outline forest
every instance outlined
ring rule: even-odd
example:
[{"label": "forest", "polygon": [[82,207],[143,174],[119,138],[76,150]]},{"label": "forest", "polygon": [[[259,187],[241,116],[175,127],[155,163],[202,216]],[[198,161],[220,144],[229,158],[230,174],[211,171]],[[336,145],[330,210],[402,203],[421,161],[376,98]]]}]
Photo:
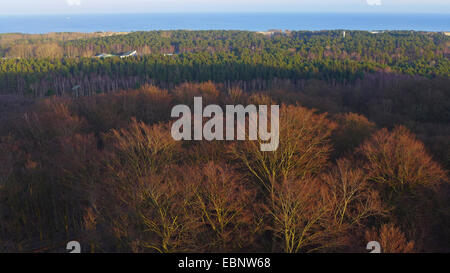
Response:
[{"label": "forest", "polygon": [[[0,144],[0,252],[64,252],[68,241],[79,240],[83,252],[178,252],[274,252],[297,253],[324,252],[366,252],[367,241],[378,241],[385,253],[450,252],[450,92],[449,37],[441,33],[394,31],[379,33],[347,31],[344,38],[341,31],[259,33],[240,31],[183,31],[179,30],[104,34],[61,33],[48,35],[0,34]],[[280,105],[280,142],[277,151],[261,152],[258,141],[174,141],[170,132],[174,119],[170,116],[172,107],[179,104],[192,105],[194,96],[201,96],[204,104],[231,105]],[[124,52],[137,49],[139,56],[127,58],[94,58],[96,54]]]},{"label": "forest", "polygon": [[[432,78],[439,77],[448,78],[450,74],[449,67],[449,52],[450,37],[441,33],[399,32],[372,33],[359,31],[347,31],[345,39],[340,31],[300,32],[285,32],[266,35],[255,32],[233,31],[152,31],[83,39],[74,34],[72,38],[62,35],[51,38],[35,37],[22,38],[13,36],[0,43],[0,55],[3,50],[4,57],[0,61],[0,92],[39,96],[62,94],[76,96],[81,92],[86,95],[123,89],[137,88],[148,83],[166,88],[185,82],[198,82],[211,81],[233,85],[237,85],[247,91],[246,83],[253,80],[258,82],[256,88],[263,88],[278,79],[288,79],[295,83],[300,79],[317,79],[332,83],[350,84],[370,73],[378,73],[399,74]],[[139,58],[94,58],[96,54],[121,52],[137,50]],[[73,92],[74,86],[79,86],[78,92]]]}]

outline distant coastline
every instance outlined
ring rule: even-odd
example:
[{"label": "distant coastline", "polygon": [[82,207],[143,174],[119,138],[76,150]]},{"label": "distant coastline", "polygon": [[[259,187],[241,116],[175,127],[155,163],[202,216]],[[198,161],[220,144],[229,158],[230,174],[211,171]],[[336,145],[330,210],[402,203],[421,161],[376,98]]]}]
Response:
[{"label": "distant coastline", "polygon": [[0,33],[21,33],[38,34],[54,32],[82,32],[89,33],[102,31],[107,32],[123,32],[153,30],[176,30],[180,29],[193,30],[233,30],[266,31],[270,29],[293,30],[309,30],[313,31],[338,29],[355,30],[404,30],[446,32],[450,32],[450,14],[441,14],[435,13],[429,14],[381,13],[261,13],[155,13],[151,14],[98,14],[42,15],[0,15]]}]

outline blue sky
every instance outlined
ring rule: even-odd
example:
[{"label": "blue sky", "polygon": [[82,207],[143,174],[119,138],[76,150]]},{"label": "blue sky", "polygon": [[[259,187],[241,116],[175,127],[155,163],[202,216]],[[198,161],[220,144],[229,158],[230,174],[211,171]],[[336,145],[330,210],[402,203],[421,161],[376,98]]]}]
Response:
[{"label": "blue sky", "polygon": [[124,0],[6,0],[2,0],[0,14],[6,15],[19,14],[62,14],[85,13],[125,13],[148,12],[249,12],[253,11],[258,12],[380,12],[413,13],[450,13],[450,0]]}]

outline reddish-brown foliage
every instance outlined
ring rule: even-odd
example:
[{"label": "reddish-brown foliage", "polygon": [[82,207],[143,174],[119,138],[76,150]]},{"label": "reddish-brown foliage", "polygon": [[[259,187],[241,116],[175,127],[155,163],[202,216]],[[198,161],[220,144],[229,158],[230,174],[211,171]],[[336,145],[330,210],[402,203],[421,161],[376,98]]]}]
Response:
[{"label": "reddish-brown foliage", "polygon": [[298,179],[319,173],[325,166],[331,147],[328,143],[328,139],[334,127],[333,123],[327,120],[325,114],[317,115],[312,111],[299,106],[289,106],[283,105],[280,110],[280,143],[278,149],[272,152],[262,152],[260,149],[260,143],[256,141],[247,141],[240,145],[235,145],[232,152],[235,157],[265,189],[271,192],[273,183],[284,180],[289,178]]},{"label": "reddish-brown foliage", "polygon": [[380,243],[381,247],[381,253],[415,253],[415,246],[413,241],[408,241],[405,236],[403,232],[397,227],[391,223],[382,225],[378,233],[375,229],[367,231],[365,237],[367,241],[376,241]]},{"label": "reddish-brown foliage", "polygon": [[359,148],[366,163],[365,168],[369,178],[380,190],[383,199],[388,205],[394,207],[390,217],[397,222],[410,238],[414,239],[417,249],[430,248],[429,244],[435,244],[433,237],[433,228],[439,224],[441,214],[437,208],[441,202],[439,191],[448,180],[447,173],[432,158],[426,151],[424,145],[419,141],[405,127],[397,127],[392,132],[382,129],[375,134]]},{"label": "reddish-brown foliage", "polygon": [[[448,237],[448,175],[426,152],[423,144],[405,128],[399,127],[391,131],[384,129],[372,134],[375,126],[363,116],[351,113],[336,116],[337,126],[324,115],[296,105],[282,105],[280,109],[280,145],[276,152],[261,152],[259,141],[218,141],[176,142],[170,135],[170,110],[174,103],[192,104],[194,96],[203,96],[204,103],[233,104],[271,104],[275,101],[295,103],[301,97],[297,93],[280,90],[263,93],[247,93],[233,87],[226,93],[221,85],[185,83],[171,92],[145,85],[141,89],[74,99],[53,98],[11,105],[7,115],[1,115],[0,122],[4,127],[0,132],[0,251],[65,251],[64,244],[75,238],[82,243],[83,251],[108,252],[262,252],[267,251],[308,252],[341,251],[364,252],[368,240],[380,241],[385,252],[443,251]],[[321,85],[309,90],[321,97]],[[337,151],[330,159],[334,147]]]},{"label": "reddish-brown foliage", "polygon": [[428,187],[435,187],[448,179],[446,173],[432,158],[426,151],[424,145],[419,141],[404,127],[399,126],[389,133],[386,128],[379,131],[369,140],[360,147],[360,151],[368,162],[366,168],[372,181],[389,185],[395,191],[401,191],[421,185]]},{"label": "reddish-brown foliage", "polygon": [[208,104],[218,104],[219,100],[220,91],[214,83],[210,82],[205,82],[203,83],[184,83],[176,87],[173,91],[176,100],[179,103],[190,105],[194,104],[193,103],[193,99],[195,96],[202,97],[203,101],[203,104],[207,105]]}]

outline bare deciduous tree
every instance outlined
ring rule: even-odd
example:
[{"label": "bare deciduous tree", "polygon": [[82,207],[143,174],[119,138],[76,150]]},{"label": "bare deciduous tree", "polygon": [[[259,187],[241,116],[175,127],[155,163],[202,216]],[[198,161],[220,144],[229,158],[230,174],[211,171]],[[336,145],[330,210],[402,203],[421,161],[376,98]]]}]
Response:
[{"label": "bare deciduous tree", "polygon": [[367,241],[376,241],[380,243],[381,247],[381,251],[384,253],[415,253],[415,246],[414,241],[408,241],[402,231],[392,223],[382,225],[379,231],[372,229],[366,232],[365,237]]}]

